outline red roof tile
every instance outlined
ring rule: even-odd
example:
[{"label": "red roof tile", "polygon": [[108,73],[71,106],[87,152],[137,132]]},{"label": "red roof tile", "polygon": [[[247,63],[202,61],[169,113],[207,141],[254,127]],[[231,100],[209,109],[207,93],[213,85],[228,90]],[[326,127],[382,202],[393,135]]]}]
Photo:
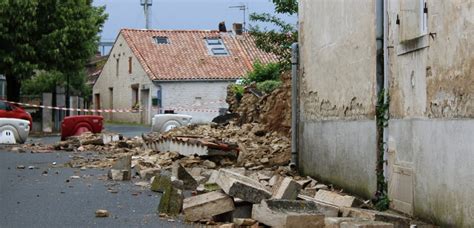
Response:
[{"label": "red roof tile", "polygon": [[[252,67],[253,62],[257,59],[264,63],[272,62],[276,62],[276,57],[257,48],[250,34],[236,35],[229,33],[220,33],[219,31],[175,30],[148,30],[122,29],[121,33],[150,78],[152,80],[184,80],[223,79],[237,79],[245,75]],[[204,39],[210,37],[220,37],[229,52],[229,56],[214,56],[210,55]],[[157,44],[153,38],[157,36],[167,37],[170,44]]]}]

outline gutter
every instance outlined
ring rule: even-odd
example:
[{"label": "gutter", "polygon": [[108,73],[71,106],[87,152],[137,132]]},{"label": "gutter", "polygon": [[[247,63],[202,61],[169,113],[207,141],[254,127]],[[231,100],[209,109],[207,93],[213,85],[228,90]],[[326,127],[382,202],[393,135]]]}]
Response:
[{"label": "gutter", "polygon": [[291,90],[292,88],[291,105],[292,116],[291,127],[291,154],[290,169],[294,169],[298,167],[298,149],[297,145],[298,141],[297,142],[298,132],[297,127],[298,119],[297,117],[298,107],[298,56],[299,50],[298,43],[293,43],[291,47],[292,47],[292,56],[291,60],[292,68],[291,66],[292,81]]}]

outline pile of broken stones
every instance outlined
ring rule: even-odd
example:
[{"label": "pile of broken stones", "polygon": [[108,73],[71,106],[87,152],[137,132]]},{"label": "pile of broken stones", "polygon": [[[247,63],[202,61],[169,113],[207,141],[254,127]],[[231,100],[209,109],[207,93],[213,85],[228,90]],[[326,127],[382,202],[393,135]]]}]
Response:
[{"label": "pile of broken stones", "polygon": [[[185,221],[221,227],[258,227],[262,226],[283,227],[406,227],[410,225],[410,219],[399,215],[371,210],[369,203],[336,190],[309,177],[302,177],[288,167],[290,143],[288,138],[273,132],[266,132],[264,128],[257,124],[245,124],[241,127],[231,124],[225,126],[213,125],[195,125],[175,129],[163,135],[145,135],[141,137],[127,138],[111,133],[95,134],[84,134],[53,145],[50,149],[74,151],[74,155],[68,165],[75,168],[109,168],[108,178],[117,181],[123,181],[140,178],[140,185],[149,187],[153,191],[163,193],[157,211],[164,217],[183,217]],[[207,153],[197,155],[190,152],[194,147]],[[91,150],[96,153],[92,157],[80,155]],[[163,146],[164,143],[178,144],[178,146]],[[36,145],[32,150],[46,150]]]}]

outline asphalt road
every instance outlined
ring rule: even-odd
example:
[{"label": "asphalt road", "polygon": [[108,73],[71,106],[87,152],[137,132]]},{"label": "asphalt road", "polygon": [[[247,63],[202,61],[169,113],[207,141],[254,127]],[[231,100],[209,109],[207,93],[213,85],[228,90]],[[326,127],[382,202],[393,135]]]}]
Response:
[{"label": "asphalt road", "polygon": [[[150,126],[137,125],[115,124],[105,124],[104,130],[108,132],[110,132],[119,133],[126,137],[130,138],[136,136],[141,136],[142,133],[146,133],[150,132],[151,128]],[[52,144],[60,140],[60,138],[59,134],[54,134],[56,135],[52,135],[37,137],[38,136],[29,137],[26,143],[31,144],[31,143],[35,143]]]},{"label": "asphalt road", "polygon": [[[156,210],[158,206],[161,194],[153,192],[146,188],[134,185],[138,179],[126,182],[114,182],[106,179],[107,170],[97,169],[82,170],[62,167],[61,164],[67,162],[72,154],[68,152],[61,152],[34,154],[28,153],[18,153],[10,152],[8,147],[0,147],[0,227],[148,227],[183,227],[187,225],[178,221],[169,221],[165,219],[160,219]],[[140,127],[119,125],[115,128],[115,132],[125,130],[127,134],[136,130],[133,134],[139,131]],[[105,209],[110,212],[110,216],[106,218],[95,218],[96,209]],[[45,141],[54,141],[54,137],[47,137]],[[79,176],[79,179],[74,179],[70,176]],[[17,166],[24,166],[24,169],[18,169]],[[34,166],[33,170],[28,168]]]}]

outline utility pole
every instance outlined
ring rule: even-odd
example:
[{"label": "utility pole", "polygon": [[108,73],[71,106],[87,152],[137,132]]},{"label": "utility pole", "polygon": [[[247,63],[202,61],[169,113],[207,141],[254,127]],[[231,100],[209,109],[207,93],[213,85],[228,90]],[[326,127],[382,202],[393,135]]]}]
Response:
[{"label": "utility pole", "polygon": [[240,10],[243,11],[243,27],[242,31],[245,32],[246,30],[246,10],[249,8],[243,3],[240,4],[242,5],[231,6],[228,8],[235,8]]},{"label": "utility pole", "polygon": [[152,0],[140,0],[140,2],[144,9],[145,19],[145,27],[146,29],[150,29],[150,20],[151,12]]}]

